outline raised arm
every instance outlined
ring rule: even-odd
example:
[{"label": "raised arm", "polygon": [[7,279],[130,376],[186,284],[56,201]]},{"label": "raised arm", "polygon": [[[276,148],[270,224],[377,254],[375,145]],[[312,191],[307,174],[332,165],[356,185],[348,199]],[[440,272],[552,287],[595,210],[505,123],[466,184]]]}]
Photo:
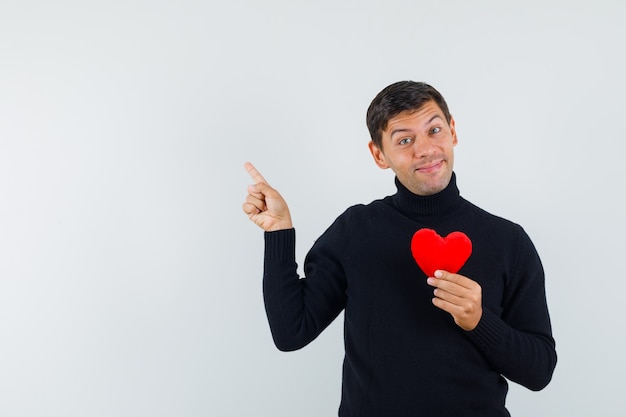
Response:
[{"label": "raised arm", "polygon": [[326,246],[341,247],[340,243],[334,243],[337,234],[320,238],[317,244],[317,249],[309,252],[309,260],[304,269],[308,277],[300,279],[295,258],[295,235],[288,207],[281,195],[269,185],[264,178],[252,164],[246,162],[245,167],[255,183],[249,187],[243,210],[251,220],[265,231],[265,252],[263,282],[263,289],[266,311],[275,344],[281,350],[287,351],[299,349],[315,339],[337,316],[345,305],[345,286],[341,268],[335,251],[327,249]]},{"label": "raised arm", "polygon": [[242,206],[243,210],[253,222],[267,232],[279,230],[290,229],[293,227],[288,206],[283,198],[278,191],[271,187],[260,173],[251,163],[247,162],[244,166],[247,171],[255,183],[248,187],[248,194],[245,201]]}]

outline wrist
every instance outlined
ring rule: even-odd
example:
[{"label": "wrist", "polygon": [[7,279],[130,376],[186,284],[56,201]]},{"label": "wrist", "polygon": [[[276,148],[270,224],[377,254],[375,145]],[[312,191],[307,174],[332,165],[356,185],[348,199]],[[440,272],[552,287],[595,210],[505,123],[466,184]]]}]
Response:
[{"label": "wrist", "polygon": [[280,222],[273,225],[266,230],[266,231],[270,232],[275,231],[292,229],[293,227],[291,221],[287,221],[283,222]]}]

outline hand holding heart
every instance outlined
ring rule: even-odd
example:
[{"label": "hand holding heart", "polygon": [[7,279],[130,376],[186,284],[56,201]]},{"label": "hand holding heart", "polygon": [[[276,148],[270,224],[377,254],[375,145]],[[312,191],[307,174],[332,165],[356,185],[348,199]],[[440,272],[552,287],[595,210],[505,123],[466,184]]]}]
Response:
[{"label": "hand holding heart", "polygon": [[476,282],[462,275],[456,274],[440,270],[434,272],[434,276],[427,279],[428,284],[435,287],[434,292],[435,296],[432,301],[435,306],[451,314],[456,324],[463,329],[467,331],[473,330],[478,324],[482,316],[482,290],[480,285]]},{"label": "hand holding heart", "polygon": [[253,222],[266,231],[273,231],[293,228],[289,210],[285,201],[278,191],[271,187],[255,167],[250,163],[246,163],[245,168],[256,183],[248,187],[248,194],[245,201],[242,206],[243,210]]},{"label": "hand holding heart", "polygon": [[456,272],[460,270],[472,253],[472,243],[468,236],[461,232],[453,232],[443,238],[435,230],[425,228],[417,231],[414,235],[411,242],[411,252],[416,262],[428,277],[427,283],[435,288],[434,293],[433,304],[452,315],[456,324],[467,331],[472,330],[476,327],[482,316],[482,289],[478,283]]}]

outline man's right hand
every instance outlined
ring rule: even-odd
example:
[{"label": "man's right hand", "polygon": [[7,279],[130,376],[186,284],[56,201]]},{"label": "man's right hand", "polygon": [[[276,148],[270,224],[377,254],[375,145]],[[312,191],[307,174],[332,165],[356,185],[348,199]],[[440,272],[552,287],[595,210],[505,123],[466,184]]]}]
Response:
[{"label": "man's right hand", "polygon": [[245,202],[242,207],[244,211],[253,222],[265,231],[273,231],[286,229],[290,229],[293,227],[288,207],[285,201],[278,191],[271,187],[264,178],[252,164],[247,162],[244,166],[256,184],[248,186],[248,194]]}]

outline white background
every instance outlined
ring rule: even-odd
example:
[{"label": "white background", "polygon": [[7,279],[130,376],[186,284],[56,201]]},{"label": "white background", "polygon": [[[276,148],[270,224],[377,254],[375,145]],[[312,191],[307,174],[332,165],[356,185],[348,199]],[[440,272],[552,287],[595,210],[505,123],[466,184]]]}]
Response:
[{"label": "white background", "polygon": [[365,110],[376,93],[391,82],[407,79],[430,82],[444,94],[457,123],[456,171],[462,195],[487,210],[524,225],[543,258],[559,362],[551,385],[537,394],[512,384],[507,405],[514,416],[618,416],[626,407],[623,391],[625,367],[623,241],[624,146],[626,3],[620,0],[574,1],[278,1],[1,1],[0,9],[0,416],[336,416],[340,395],[342,348],[341,319],[301,352],[281,353],[273,346],[264,311],[261,290],[263,235],[240,210],[249,181],[242,164],[250,159],[289,202],[298,233],[299,262],[313,242],[344,208],[394,193],[393,175],[376,167],[368,154]]}]

